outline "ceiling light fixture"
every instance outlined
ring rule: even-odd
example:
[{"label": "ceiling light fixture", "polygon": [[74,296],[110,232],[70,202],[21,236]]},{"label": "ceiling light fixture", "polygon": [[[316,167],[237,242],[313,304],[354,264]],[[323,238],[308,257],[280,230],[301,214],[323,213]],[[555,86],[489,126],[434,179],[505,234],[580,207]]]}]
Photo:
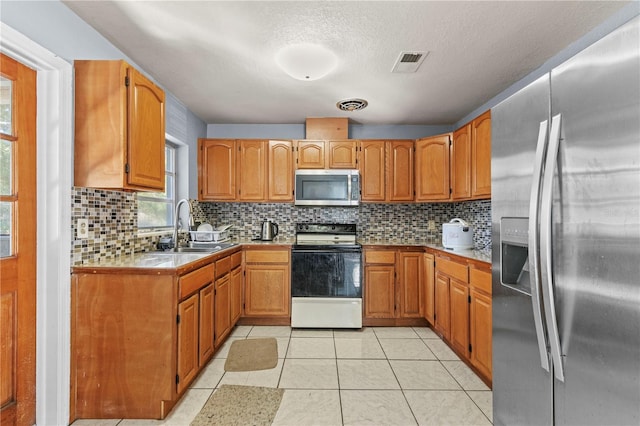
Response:
[{"label": "ceiling light fixture", "polygon": [[363,109],[367,107],[368,103],[365,99],[353,98],[352,99],[348,99],[340,101],[336,104],[337,108],[343,111],[347,111],[351,112]]},{"label": "ceiling light fixture", "polygon": [[286,73],[297,80],[310,81],[320,79],[328,74],[336,68],[338,63],[338,58],[332,51],[321,45],[308,43],[285,46],[278,51],[275,58],[277,65]]}]

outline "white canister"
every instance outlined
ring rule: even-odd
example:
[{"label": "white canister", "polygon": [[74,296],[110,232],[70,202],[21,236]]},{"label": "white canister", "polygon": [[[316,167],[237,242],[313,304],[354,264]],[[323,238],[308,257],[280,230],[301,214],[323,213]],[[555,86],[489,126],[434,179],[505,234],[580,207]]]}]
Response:
[{"label": "white canister", "polygon": [[473,238],[473,228],[465,221],[459,218],[454,218],[448,223],[443,224],[442,244],[445,249],[459,250],[474,249]]}]

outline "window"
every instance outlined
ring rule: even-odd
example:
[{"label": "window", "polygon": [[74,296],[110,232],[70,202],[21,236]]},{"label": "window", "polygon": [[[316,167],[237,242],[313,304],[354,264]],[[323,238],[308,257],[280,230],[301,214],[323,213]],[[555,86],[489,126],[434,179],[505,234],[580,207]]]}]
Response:
[{"label": "window", "polygon": [[15,156],[14,152],[16,140],[13,130],[13,117],[14,113],[13,109],[13,81],[0,76],[0,132],[2,136],[0,139],[0,257],[7,257],[12,255],[14,251],[14,211],[16,207],[17,195],[15,191],[15,170],[14,166]]},{"label": "window", "polygon": [[176,147],[169,143],[165,144],[165,192],[142,192],[138,193],[138,228],[149,231],[156,229],[171,227],[173,226],[175,205],[176,201]]}]

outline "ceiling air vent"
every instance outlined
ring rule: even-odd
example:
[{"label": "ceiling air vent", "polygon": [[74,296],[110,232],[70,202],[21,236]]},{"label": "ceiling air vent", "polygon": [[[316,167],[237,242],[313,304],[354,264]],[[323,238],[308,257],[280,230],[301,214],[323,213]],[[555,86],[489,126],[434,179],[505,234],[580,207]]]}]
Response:
[{"label": "ceiling air vent", "polygon": [[356,98],[351,98],[353,99],[348,99],[340,101],[336,103],[337,108],[343,111],[354,111],[364,109],[368,104],[367,100]]},{"label": "ceiling air vent", "polygon": [[391,72],[398,73],[412,73],[416,72],[428,54],[430,52],[417,52],[401,52],[394,65]]}]

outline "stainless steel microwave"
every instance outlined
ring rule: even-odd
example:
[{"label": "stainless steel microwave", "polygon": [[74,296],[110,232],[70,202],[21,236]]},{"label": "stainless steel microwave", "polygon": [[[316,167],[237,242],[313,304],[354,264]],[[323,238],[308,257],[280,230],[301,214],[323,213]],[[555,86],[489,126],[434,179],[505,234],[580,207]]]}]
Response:
[{"label": "stainless steel microwave", "polygon": [[295,171],[295,205],[306,206],[358,206],[360,198],[360,176],[358,170],[353,170],[333,169],[329,170],[323,169],[305,169]]}]

